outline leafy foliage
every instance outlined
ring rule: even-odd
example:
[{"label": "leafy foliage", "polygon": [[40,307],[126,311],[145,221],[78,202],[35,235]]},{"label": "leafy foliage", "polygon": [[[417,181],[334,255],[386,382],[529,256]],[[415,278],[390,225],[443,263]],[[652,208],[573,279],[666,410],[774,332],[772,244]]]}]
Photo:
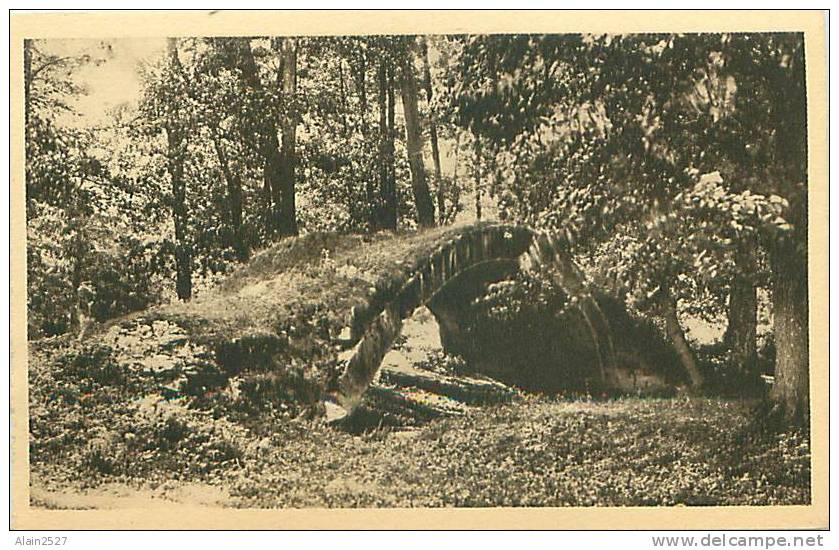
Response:
[{"label": "leafy foliage", "polygon": [[[806,140],[801,126],[805,118],[802,36],[800,34],[669,34],[470,37],[465,41],[459,67],[463,76],[457,109],[462,123],[491,144],[502,176],[499,202],[503,216],[562,234],[592,276],[638,309],[661,316],[677,303],[682,315],[692,311],[711,316],[724,311],[736,277],[755,285],[767,286],[770,263],[806,265],[806,218],[800,205],[806,200]],[[769,260],[768,253],[791,241],[793,247]],[[743,248],[751,265],[743,263]]]},{"label": "leafy foliage", "polygon": [[[81,330],[93,319],[101,321],[173,298],[177,250],[186,247],[192,252],[192,273],[199,290],[274,239],[266,220],[272,216],[270,201],[265,201],[265,121],[296,113],[301,137],[297,152],[300,223],[306,231],[366,232],[372,212],[370,185],[378,176],[379,148],[369,146],[384,129],[379,126],[376,73],[379,63],[396,64],[402,42],[385,37],[363,38],[313,38],[300,41],[297,94],[284,98],[277,76],[281,63],[278,41],[266,39],[184,39],[177,42],[178,66],[163,58],[141,67],[142,95],[138,105],[118,106],[100,126],[90,127],[74,111],[75,99],[86,92],[74,75],[85,65],[107,63],[109,58],[95,58],[96,48],[109,49],[106,42],[66,57],[50,54],[48,41],[27,42],[27,186],[30,336],[34,337]],[[168,131],[182,132],[185,191],[183,235],[177,237],[173,221],[177,196],[171,182],[172,151],[167,142]],[[394,162],[398,216],[411,227],[413,206],[401,127],[395,127],[396,151]],[[253,71],[241,63],[244,46],[253,54]],[[453,184],[448,196],[457,197]]]}]

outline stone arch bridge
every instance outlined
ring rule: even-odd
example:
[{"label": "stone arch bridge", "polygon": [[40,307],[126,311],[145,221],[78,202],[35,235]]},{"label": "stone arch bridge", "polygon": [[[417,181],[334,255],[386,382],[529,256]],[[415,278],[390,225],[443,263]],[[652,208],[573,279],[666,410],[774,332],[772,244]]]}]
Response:
[{"label": "stone arch bridge", "polygon": [[403,322],[419,307],[427,305],[440,325],[441,341],[446,351],[460,352],[463,345],[460,313],[464,305],[485,291],[488,284],[509,278],[521,270],[534,270],[549,265],[553,268],[548,270],[554,282],[571,299],[584,335],[595,358],[592,375],[601,387],[619,389],[626,385],[625,374],[621,368],[627,357],[626,349],[617,349],[615,336],[616,328],[599,301],[589,289],[583,275],[566,251],[566,242],[556,237],[521,225],[491,224],[472,225],[442,237],[438,246],[399,280],[387,299],[373,301],[353,308],[349,326],[345,331],[344,344],[347,350],[343,355],[343,371],[332,399],[349,414],[355,409],[373,380],[384,357],[399,336]]}]

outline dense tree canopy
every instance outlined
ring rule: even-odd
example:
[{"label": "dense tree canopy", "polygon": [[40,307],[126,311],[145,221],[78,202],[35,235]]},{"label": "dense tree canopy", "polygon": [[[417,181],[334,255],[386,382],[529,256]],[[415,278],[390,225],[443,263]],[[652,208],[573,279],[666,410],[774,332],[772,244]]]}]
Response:
[{"label": "dense tree canopy", "polygon": [[797,393],[797,405],[784,397],[789,418],[806,416],[806,386],[791,391],[786,385],[786,372],[793,371],[798,384],[806,379],[806,126],[803,43],[801,35],[711,34],[707,35],[554,36],[474,37],[465,45],[460,110],[465,124],[511,155],[501,204],[510,217],[562,232],[570,245],[582,254],[599,251],[596,268],[618,293],[625,293],[640,306],[659,314],[696,386],[704,380],[680,324],[676,305],[707,295],[718,310],[729,299],[729,342],[743,375],[754,375],[755,284],[767,284],[758,256],[766,252],[772,277],[774,314],[790,331],[775,332],[779,345],[778,394]]}]

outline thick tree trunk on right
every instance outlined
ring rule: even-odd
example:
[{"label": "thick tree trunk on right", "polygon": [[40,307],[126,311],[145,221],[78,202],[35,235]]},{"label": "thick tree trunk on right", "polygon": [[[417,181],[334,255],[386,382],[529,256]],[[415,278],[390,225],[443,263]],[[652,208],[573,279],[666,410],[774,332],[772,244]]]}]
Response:
[{"label": "thick tree trunk on right", "polygon": [[664,318],[666,334],[673,345],[681,363],[682,367],[689,377],[691,386],[696,389],[701,388],[704,383],[704,378],[699,368],[696,357],[685,336],[685,334],[678,318],[676,299],[669,290],[662,290],[661,301],[661,312]]},{"label": "thick tree trunk on right", "polygon": [[771,89],[776,95],[772,115],[775,119],[774,128],[784,128],[775,134],[775,160],[770,176],[776,178],[778,193],[788,200],[789,206],[782,215],[792,226],[789,232],[778,235],[769,247],[772,276],[772,303],[776,352],[775,377],[770,397],[773,405],[773,415],[786,426],[809,426],[810,412],[809,358],[808,231],[808,158],[806,82],[803,37],[798,48],[794,48],[787,62],[790,71],[773,73],[778,76]]},{"label": "thick tree trunk on right", "polygon": [[[809,322],[808,279],[807,256],[801,253],[801,245],[789,239],[776,244],[771,254],[772,269],[774,334],[776,347],[776,359],[774,383],[771,393],[776,412],[785,425],[808,426],[810,413],[809,384]],[[806,224],[802,229],[806,232]]]},{"label": "thick tree trunk on right", "polygon": [[731,353],[731,358],[739,372],[744,382],[751,379],[758,380],[756,339],[757,327],[757,290],[754,282],[755,260],[753,249],[754,243],[747,241],[740,241],[735,252],[735,273],[730,289],[728,309],[728,323],[724,340]]},{"label": "thick tree trunk on right", "polygon": [[422,152],[422,139],[417,99],[417,86],[413,64],[413,49],[409,42],[407,50],[403,55],[401,64],[402,74],[401,91],[406,130],[406,139],[411,175],[413,193],[416,207],[418,224],[422,227],[431,227],[435,226],[434,213],[434,208],[427,181]]}]

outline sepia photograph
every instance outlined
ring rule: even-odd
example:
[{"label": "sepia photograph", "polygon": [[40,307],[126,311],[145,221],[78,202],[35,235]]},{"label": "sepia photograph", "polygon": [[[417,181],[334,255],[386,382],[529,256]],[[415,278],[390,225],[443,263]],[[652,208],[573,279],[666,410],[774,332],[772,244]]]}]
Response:
[{"label": "sepia photograph", "polygon": [[[813,136],[812,120],[827,126],[823,13],[792,11],[788,27],[774,28],[766,11],[758,24],[686,32],[677,25],[605,30],[592,12],[573,27],[531,24],[513,32],[454,25],[404,24],[376,26],[385,13],[367,13],[365,31],[318,29],[319,15],[277,12],[171,14],[189,22],[286,19],[283,25],[209,26],[204,33],[155,29],[152,12],[128,11],[112,16],[136,23],[142,34],[92,23],[76,32],[60,14],[32,15],[12,15],[12,126],[18,116],[20,154],[12,153],[13,242],[12,351],[13,488],[20,513],[136,511],[153,516],[191,509],[194,527],[215,528],[200,511],[361,509],[482,509],[559,510],[630,508],[639,514],[695,509],[734,525],[737,514],[775,510],[768,526],[827,527],[827,134]],[[644,14],[610,12],[611,22]],[[516,20],[516,13],[495,13],[493,21]],[[381,528],[358,517],[359,527]],[[710,512],[724,506],[730,519]]]}]

